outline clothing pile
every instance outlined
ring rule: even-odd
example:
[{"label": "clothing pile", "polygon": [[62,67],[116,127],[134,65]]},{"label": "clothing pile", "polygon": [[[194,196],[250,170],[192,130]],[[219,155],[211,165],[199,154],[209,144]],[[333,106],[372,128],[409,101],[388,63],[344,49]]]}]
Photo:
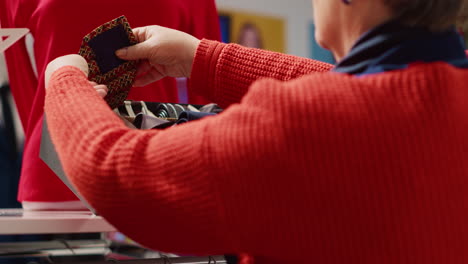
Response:
[{"label": "clothing pile", "polygon": [[200,119],[209,116],[215,115],[221,112],[222,110],[218,105],[214,104],[200,105],[182,104],[162,103],[138,101],[125,101],[123,105],[113,110],[121,117],[122,117],[127,125],[133,128],[142,129],[165,129],[165,128]]}]

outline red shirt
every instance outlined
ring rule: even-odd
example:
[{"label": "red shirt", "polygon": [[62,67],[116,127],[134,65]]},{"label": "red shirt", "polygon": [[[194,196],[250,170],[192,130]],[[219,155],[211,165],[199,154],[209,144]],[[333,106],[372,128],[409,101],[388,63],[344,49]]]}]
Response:
[{"label": "red shirt", "polygon": [[[166,252],[201,254],[246,253],[254,256],[257,263],[387,264],[468,263],[468,114],[468,70],[454,67],[444,62],[412,64],[406,69],[358,77],[329,71],[331,66],[320,62],[276,53],[207,41],[203,41],[198,49],[191,78],[192,88],[227,109],[221,114],[160,131],[129,130],[89,85],[83,73],[74,67],[64,67],[53,76],[45,105],[50,131],[66,173],[91,205],[119,230],[143,245]],[[81,115],[80,111],[87,103],[95,105],[96,115]],[[69,105],[68,111],[61,111],[63,104]]]},{"label": "red shirt", "polygon": [[[47,63],[59,56],[78,52],[83,37],[96,27],[121,15],[126,15],[133,28],[143,26],[156,24],[181,30],[200,38],[220,39],[219,23],[214,0],[134,0],[130,1],[100,0],[69,1],[55,0],[0,0],[0,16],[1,26],[5,28],[29,28],[35,40],[34,45],[34,50],[39,79],[35,75],[31,66],[24,42],[17,43],[7,51],[6,55],[11,89],[14,96],[26,136],[23,159],[22,171],[18,199],[22,201],[40,201],[44,202],[76,200],[77,199],[40,159],[39,154],[44,98],[43,74]],[[168,78],[144,88],[134,88],[129,95],[129,99],[162,102],[177,102],[178,98],[175,80]],[[203,103],[208,102],[197,95],[189,93],[189,103]],[[89,105],[81,110],[81,114],[92,114],[93,106]],[[62,105],[64,112],[70,106]]]}]

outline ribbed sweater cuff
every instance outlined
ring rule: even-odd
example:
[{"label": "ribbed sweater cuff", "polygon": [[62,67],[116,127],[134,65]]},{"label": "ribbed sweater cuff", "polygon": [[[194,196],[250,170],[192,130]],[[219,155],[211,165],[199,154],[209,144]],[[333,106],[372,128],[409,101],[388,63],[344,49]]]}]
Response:
[{"label": "ribbed sweater cuff", "polygon": [[[57,70],[52,74],[50,79],[49,81],[50,83],[54,83],[66,77],[71,76],[77,76],[76,74],[83,78],[83,81],[88,81],[86,74],[80,69],[78,67],[72,66],[63,66]],[[68,88],[63,86],[58,85],[54,85],[48,93],[54,92],[58,90],[64,89]]]},{"label": "ribbed sweater cuff", "polygon": [[190,89],[212,101],[216,101],[216,69],[217,61],[222,51],[226,44],[211,40],[203,39],[199,45],[197,49],[192,68],[192,71],[190,79]]}]

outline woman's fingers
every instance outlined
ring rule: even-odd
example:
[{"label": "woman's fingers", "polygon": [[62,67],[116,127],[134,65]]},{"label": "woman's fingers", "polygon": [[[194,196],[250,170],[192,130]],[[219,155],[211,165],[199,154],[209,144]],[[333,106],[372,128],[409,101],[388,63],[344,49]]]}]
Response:
[{"label": "woman's fingers", "polygon": [[148,60],[144,60],[140,62],[137,68],[136,75],[137,76],[143,75],[144,74],[151,70],[152,67]]},{"label": "woman's fingers", "polygon": [[102,89],[107,91],[108,89],[106,85],[101,85],[103,84],[99,85],[95,85],[94,88],[97,89]]},{"label": "woman's fingers", "polygon": [[135,36],[137,40],[137,42],[141,42],[147,39],[144,38],[145,32],[145,28],[143,27],[137,27],[139,28],[134,28],[132,29],[133,33]]},{"label": "woman's fingers", "polygon": [[93,81],[89,81],[89,82],[101,97],[103,98],[107,95],[108,91],[107,85],[99,84]]},{"label": "woman's fingers", "polygon": [[165,77],[164,75],[160,73],[157,69],[153,67],[147,72],[146,73],[146,74],[139,76],[135,79],[134,86],[139,87],[141,87],[147,85],[156,81],[160,80]]},{"label": "woman's fingers", "polygon": [[96,90],[100,97],[101,96],[103,98],[106,96],[108,91],[106,90],[108,89],[96,89]]}]

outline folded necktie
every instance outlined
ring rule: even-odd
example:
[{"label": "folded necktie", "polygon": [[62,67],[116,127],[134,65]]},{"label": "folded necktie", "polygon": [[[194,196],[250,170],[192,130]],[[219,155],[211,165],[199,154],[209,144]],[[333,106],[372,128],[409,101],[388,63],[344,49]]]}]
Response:
[{"label": "folded necktie", "polygon": [[126,98],[131,88],[136,75],[137,61],[124,61],[115,56],[115,51],[124,47],[130,46],[137,43],[136,37],[133,35],[132,30],[125,16],[121,16],[100,26],[84,37],[82,43],[79,54],[87,60],[89,68],[89,74],[88,79],[97,83],[107,85],[109,90],[105,99],[109,106],[113,109],[122,104]]}]

